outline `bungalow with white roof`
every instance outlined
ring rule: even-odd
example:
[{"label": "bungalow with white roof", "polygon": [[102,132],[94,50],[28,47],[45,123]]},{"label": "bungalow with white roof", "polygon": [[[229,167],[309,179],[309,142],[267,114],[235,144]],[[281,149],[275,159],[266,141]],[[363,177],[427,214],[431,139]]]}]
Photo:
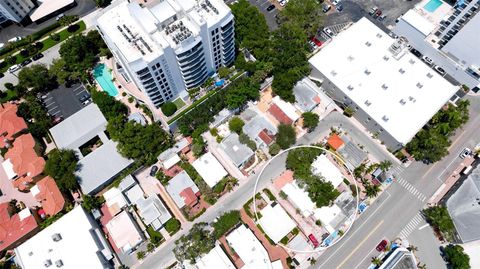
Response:
[{"label": "bungalow with white roof", "polygon": [[192,163],[192,165],[199,174],[207,184],[208,186],[212,188],[226,176],[228,175],[227,171],[224,168],[211,152],[207,152],[207,153],[203,155]]}]

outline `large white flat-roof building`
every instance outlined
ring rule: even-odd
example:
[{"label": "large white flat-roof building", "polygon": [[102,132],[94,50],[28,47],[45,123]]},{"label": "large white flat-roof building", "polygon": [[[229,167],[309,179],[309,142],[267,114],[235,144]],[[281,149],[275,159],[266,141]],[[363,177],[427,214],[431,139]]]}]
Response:
[{"label": "large white flat-roof building", "polygon": [[119,250],[120,249],[123,253],[128,254],[137,246],[143,241],[143,237],[142,233],[137,225],[134,220],[127,211],[123,211],[117,215],[110,220],[105,226],[108,231],[109,235]]},{"label": "large white flat-roof building", "polygon": [[477,88],[480,84],[480,37],[477,32],[480,27],[480,15],[478,15],[480,8],[480,4],[477,0],[471,1],[457,1],[453,7],[448,3],[441,0],[436,1],[436,5],[431,5],[429,0],[423,0],[414,7],[399,18],[395,26],[392,30],[396,35],[405,37],[411,46],[422,54],[432,59],[434,64],[445,70],[447,74],[455,79],[460,84],[465,85],[471,88]]},{"label": "large white flat-roof building", "polygon": [[110,268],[114,268],[108,261],[114,257],[100,229],[95,222],[81,206],[77,206],[58,220],[15,249],[16,257],[15,259],[23,269],[54,268],[54,267],[65,268],[78,268],[79,264],[83,268],[99,269]]},{"label": "large white flat-roof building", "polygon": [[98,27],[102,36],[116,59],[118,65],[118,71],[129,81],[133,80],[138,88],[148,97],[147,103],[158,107],[165,102],[179,96],[186,96],[185,90],[199,86],[207,79],[209,74],[216,72],[219,67],[231,64],[234,58],[234,19],[228,6],[222,0],[164,0],[150,8],[141,7],[135,0],[130,3],[125,0],[120,2],[114,7],[105,12],[97,21]]},{"label": "large white flat-roof building", "polygon": [[415,135],[431,118],[457,91],[458,87],[451,84],[431,68],[411,53],[403,39],[395,39],[391,37],[366,18],[363,18],[333,39],[331,43],[321,50],[309,60],[312,67],[311,77],[323,82],[323,86],[334,99],[355,110],[354,116],[368,128],[372,133],[376,133],[389,149],[396,150],[409,142]]}]

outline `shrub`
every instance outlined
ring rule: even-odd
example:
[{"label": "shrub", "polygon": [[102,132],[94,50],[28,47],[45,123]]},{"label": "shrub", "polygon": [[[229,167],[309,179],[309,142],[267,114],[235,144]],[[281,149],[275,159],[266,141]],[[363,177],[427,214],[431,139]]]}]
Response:
[{"label": "shrub", "polygon": [[287,149],[288,148],[295,143],[296,139],[296,133],[294,128],[290,125],[280,124],[278,127],[278,131],[276,139],[276,143],[283,149]]},{"label": "shrub", "polygon": [[247,146],[252,150],[255,151],[257,148],[256,143],[247,136],[246,134],[242,133],[239,136],[239,142]]},{"label": "shrub", "polygon": [[280,151],[281,150],[280,146],[277,143],[273,143],[269,148],[269,154],[273,156],[277,155]]},{"label": "shrub", "polygon": [[177,108],[175,104],[171,102],[167,102],[161,106],[161,109],[164,115],[168,117],[174,115],[177,110]]},{"label": "shrub", "polygon": [[137,257],[137,259],[142,260],[144,257],[145,259],[145,252],[143,251],[138,251],[136,255]]},{"label": "shrub", "polygon": [[134,98],[130,96],[128,99],[129,104],[130,103],[133,103],[134,99]]},{"label": "shrub", "polygon": [[16,55],[12,55],[7,57],[6,57],[5,61],[9,64],[13,65],[14,64],[16,63],[17,59]]},{"label": "shrub", "polygon": [[213,232],[216,239],[218,239],[227,232],[240,222],[241,218],[240,217],[240,212],[236,210],[225,213],[218,218],[216,222],[213,223],[214,232]]},{"label": "shrub", "polygon": [[241,118],[237,117],[233,117],[229,122],[229,129],[234,132],[238,134],[240,134],[242,133],[242,129],[245,124],[244,122]]},{"label": "shrub", "polygon": [[60,41],[60,35],[56,33],[52,34],[51,33],[50,38],[54,41]]},{"label": "shrub", "polygon": [[11,83],[8,82],[4,84],[5,88],[9,90],[13,90],[14,89],[14,85]]},{"label": "shrub", "polygon": [[122,92],[122,96],[124,97],[128,94],[126,92]]},{"label": "shrub", "polygon": [[78,29],[79,31],[80,25],[76,24],[68,26],[67,30],[69,33],[73,33],[77,31]]},{"label": "shrub", "polygon": [[172,235],[179,231],[181,227],[181,224],[179,220],[175,218],[172,218],[165,223],[165,228],[170,235]]},{"label": "shrub", "polygon": [[279,195],[280,197],[285,200],[289,197],[288,196],[285,192],[281,191],[280,190]]}]

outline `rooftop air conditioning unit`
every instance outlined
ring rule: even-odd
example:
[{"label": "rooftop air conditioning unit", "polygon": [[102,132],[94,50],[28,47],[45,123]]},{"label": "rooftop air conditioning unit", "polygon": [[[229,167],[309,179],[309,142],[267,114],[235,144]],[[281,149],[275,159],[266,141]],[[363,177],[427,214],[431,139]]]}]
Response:
[{"label": "rooftop air conditioning unit", "polygon": [[43,263],[45,267],[48,267],[52,265],[52,263],[50,259],[48,259],[43,262]]},{"label": "rooftop air conditioning unit", "polygon": [[57,260],[55,263],[56,267],[58,267],[58,268],[63,266],[63,262],[60,258],[60,260]]},{"label": "rooftop air conditioning unit", "polygon": [[56,233],[52,235],[52,240],[55,242],[57,242],[61,240],[62,238],[60,234],[58,233]]}]

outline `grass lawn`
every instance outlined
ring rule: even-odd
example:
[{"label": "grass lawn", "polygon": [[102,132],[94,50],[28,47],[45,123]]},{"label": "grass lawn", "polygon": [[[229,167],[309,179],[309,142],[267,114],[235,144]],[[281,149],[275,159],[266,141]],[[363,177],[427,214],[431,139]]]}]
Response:
[{"label": "grass lawn", "polygon": [[6,94],[6,95],[1,98],[0,102],[3,103],[7,102],[16,98],[17,97],[17,93],[15,91],[11,90],[8,90],[3,93]]},{"label": "grass lawn", "polygon": [[167,124],[170,124],[174,122],[193,109],[205,100],[214,94],[215,94],[219,91],[215,89],[210,91],[202,97],[196,101],[189,107],[184,110],[180,113],[168,121]]},{"label": "grass lawn", "polygon": [[172,102],[176,105],[177,109],[183,108],[181,107],[185,106],[185,104],[183,100],[181,99],[183,98],[178,97],[180,98],[178,98]]}]

